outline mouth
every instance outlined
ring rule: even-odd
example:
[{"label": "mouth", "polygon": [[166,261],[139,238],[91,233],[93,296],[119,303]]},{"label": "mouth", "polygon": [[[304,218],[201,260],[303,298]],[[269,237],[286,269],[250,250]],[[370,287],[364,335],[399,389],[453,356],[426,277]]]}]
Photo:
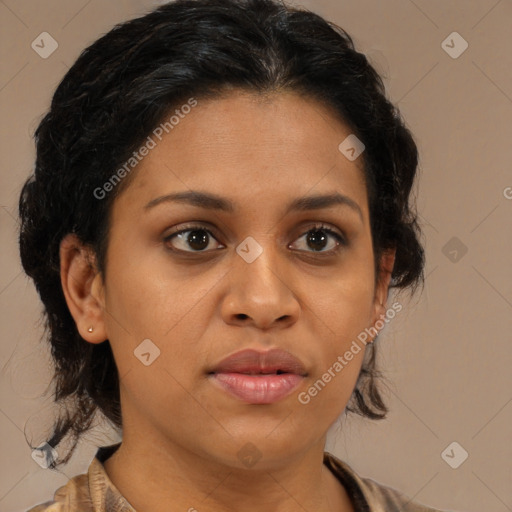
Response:
[{"label": "mouth", "polygon": [[211,373],[210,376],[211,381],[222,390],[239,399],[247,403],[254,404],[271,404],[280,401],[293,392],[304,380],[304,376],[289,373],[261,374],[227,373]]},{"label": "mouth", "polygon": [[304,366],[300,360],[288,352],[276,349],[266,352],[260,352],[256,350],[249,349],[234,354],[223,360],[208,374],[211,382],[220,389],[242,401],[253,404],[269,404],[277,402],[289,395],[302,383],[307,374]]}]

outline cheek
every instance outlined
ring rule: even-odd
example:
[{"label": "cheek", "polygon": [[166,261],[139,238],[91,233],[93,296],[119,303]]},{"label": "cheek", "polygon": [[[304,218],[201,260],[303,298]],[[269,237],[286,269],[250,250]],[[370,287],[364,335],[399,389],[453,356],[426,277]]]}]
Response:
[{"label": "cheek", "polygon": [[110,323],[114,329],[116,322],[137,337],[150,337],[161,338],[177,327],[180,323],[209,290],[207,280],[190,279],[185,271],[171,263],[163,248],[141,246],[138,250],[134,242],[128,258],[115,257],[123,252],[113,240],[106,283],[106,306],[112,317]]},{"label": "cheek", "polygon": [[365,354],[366,345],[357,338],[368,326],[369,308],[369,295],[360,291],[356,293],[346,288],[333,288],[333,296],[320,298],[315,301],[315,308],[310,316],[313,320],[314,346],[309,349],[311,358],[316,362],[307,386],[297,397],[298,403],[304,407],[303,411],[307,418],[317,418],[325,424],[331,424],[343,411],[355,387]]},{"label": "cheek", "polygon": [[[328,339],[333,339],[339,350],[342,344],[356,336],[365,328],[370,325],[373,297],[373,274],[368,273],[367,267],[358,273],[353,268],[334,275],[320,283],[311,280],[307,286],[307,304],[317,321],[318,326]],[[303,312],[307,315],[307,310]]]},{"label": "cheek", "polygon": [[314,286],[310,282],[308,300],[311,310],[309,314],[305,311],[313,324],[311,328],[316,341],[311,356],[318,361],[308,387],[300,402],[311,412],[330,421],[336,419],[349,399],[358,378],[364,357],[366,346],[358,337],[370,326],[373,298],[373,274],[365,264],[354,263],[324,283],[322,287]]},{"label": "cheek", "polygon": [[[211,289],[219,278],[206,273],[199,278],[195,278],[182,271],[172,267],[162,255],[153,256],[147,250],[145,258],[132,257],[116,266],[112,258],[107,274],[105,300],[107,312],[105,316],[108,337],[121,375],[136,369],[132,376],[149,369],[151,372],[140,376],[142,382],[146,382],[152,388],[152,379],[156,378],[155,385],[159,382],[167,382],[167,388],[171,391],[172,377],[167,373],[161,373],[166,369],[182,383],[191,379],[190,368],[199,370],[202,346],[211,316]],[[151,343],[145,342],[158,357],[146,369],[136,357],[144,340],[151,340]]]}]

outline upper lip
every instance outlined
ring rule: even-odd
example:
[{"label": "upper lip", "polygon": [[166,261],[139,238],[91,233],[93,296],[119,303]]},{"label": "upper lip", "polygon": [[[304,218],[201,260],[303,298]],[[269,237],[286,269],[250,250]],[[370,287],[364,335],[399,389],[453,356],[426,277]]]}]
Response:
[{"label": "upper lip", "polygon": [[300,360],[289,352],[279,349],[273,349],[264,352],[253,349],[245,349],[229,356],[224,359],[213,368],[210,373],[238,373],[251,374],[269,373],[291,373],[305,376],[306,372],[304,365]]}]

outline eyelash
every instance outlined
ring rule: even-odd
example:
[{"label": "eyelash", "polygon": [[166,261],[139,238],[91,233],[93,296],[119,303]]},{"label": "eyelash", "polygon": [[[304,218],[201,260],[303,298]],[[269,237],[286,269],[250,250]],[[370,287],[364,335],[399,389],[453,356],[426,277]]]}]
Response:
[{"label": "eyelash", "polygon": [[[314,255],[326,255],[331,256],[348,245],[344,237],[340,234],[322,223],[318,223],[311,227],[300,235],[297,239],[299,239],[313,231],[322,231],[335,238],[338,244],[335,248],[327,251],[299,251],[313,254]],[[214,234],[211,230],[200,224],[193,224],[185,226],[181,229],[165,237],[163,241],[167,244],[169,242],[178,235],[193,231],[205,231],[208,235],[217,240]],[[174,252],[190,254],[203,254],[212,252],[211,250],[197,251],[186,251],[169,247],[169,250]]]}]

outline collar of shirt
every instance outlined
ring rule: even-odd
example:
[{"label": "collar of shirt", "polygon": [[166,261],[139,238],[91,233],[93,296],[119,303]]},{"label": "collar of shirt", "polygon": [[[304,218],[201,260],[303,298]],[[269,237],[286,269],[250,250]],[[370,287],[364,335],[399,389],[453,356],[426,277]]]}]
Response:
[{"label": "collar of shirt", "polygon": [[[119,447],[121,443],[99,448],[88,470],[89,491],[94,512],[102,512],[106,510],[110,512],[136,512],[111,481],[106,473],[103,464]],[[345,488],[357,512],[381,512],[380,508],[371,508],[368,499],[364,491],[365,486],[363,481],[357,476],[349,466],[328,452],[324,452],[324,464],[330,469]]]},{"label": "collar of shirt", "polygon": [[[94,458],[89,466],[87,474],[78,475],[70,479],[67,484],[56,491],[53,501],[32,508],[27,512],[70,512],[74,511],[87,512],[137,512],[115,486],[108,476],[104,467],[104,462],[120,447],[120,443],[99,448]],[[324,452],[324,463],[345,488],[356,512],[443,512],[412,501],[395,489],[383,485],[369,478],[362,478],[347,464],[328,452]]]}]

